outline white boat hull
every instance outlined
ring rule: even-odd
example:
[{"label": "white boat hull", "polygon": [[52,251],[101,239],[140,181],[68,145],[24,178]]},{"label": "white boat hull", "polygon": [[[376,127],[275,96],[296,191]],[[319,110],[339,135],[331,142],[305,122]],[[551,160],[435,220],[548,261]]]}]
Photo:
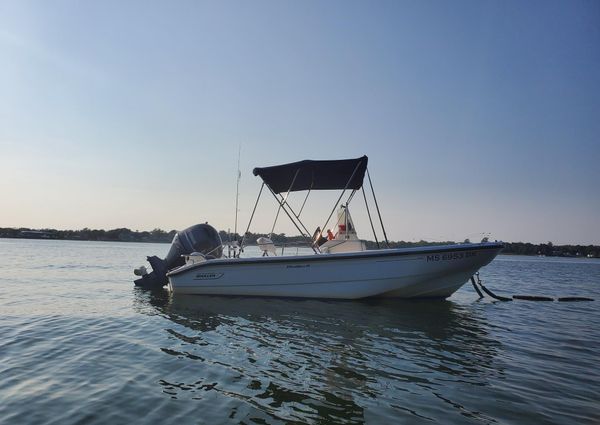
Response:
[{"label": "white boat hull", "polygon": [[446,298],[460,288],[478,270],[493,260],[503,247],[502,243],[483,243],[414,248],[381,250],[349,253],[282,257],[218,259],[183,266],[168,273],[169,288],[173,293],[248,296],[302,297],[308,298],[355,299],[370,297],[425,298]]}]

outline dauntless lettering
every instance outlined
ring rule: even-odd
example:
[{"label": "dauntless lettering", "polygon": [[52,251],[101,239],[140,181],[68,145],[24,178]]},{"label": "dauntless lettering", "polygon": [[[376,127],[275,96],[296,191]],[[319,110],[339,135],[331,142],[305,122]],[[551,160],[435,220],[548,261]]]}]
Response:
[{"label": "dauntless lettering", "polygon": [[195,275],[194,279],[197,280],[208,280],[217,279],[223,276],[223,273],[199,273]]}]

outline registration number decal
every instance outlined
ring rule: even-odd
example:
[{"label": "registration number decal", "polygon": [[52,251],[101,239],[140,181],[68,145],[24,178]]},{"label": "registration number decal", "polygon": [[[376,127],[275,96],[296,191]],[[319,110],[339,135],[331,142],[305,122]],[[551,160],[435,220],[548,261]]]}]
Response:
[{"label": "registration number decal", "polygon": [[458,260],[473,257],[477,255],[477,253],[472,251],[468,251],[466,252],[454,252],[442,254],[437,254],[427,255],[427,262],[447,261],[454,260]]}]

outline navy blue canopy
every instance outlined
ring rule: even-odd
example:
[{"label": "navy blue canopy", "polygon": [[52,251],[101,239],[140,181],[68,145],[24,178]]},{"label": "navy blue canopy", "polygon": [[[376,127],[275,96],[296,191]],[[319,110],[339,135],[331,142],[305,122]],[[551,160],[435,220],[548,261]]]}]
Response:
[{"label": "navy blue canopy", "polygon": [[253,169],[253,175],[261,177],[275,194],[289,191],[351,189],[361,189],[368,160],[367,155],[355,159],[333,160],[307,160],[281,165]]}]

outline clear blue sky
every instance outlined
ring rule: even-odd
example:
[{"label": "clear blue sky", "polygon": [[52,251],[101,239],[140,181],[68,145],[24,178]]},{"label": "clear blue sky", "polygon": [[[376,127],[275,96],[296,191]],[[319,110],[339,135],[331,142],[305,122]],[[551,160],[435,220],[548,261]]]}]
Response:
[{"label": "clear blue sky", "polygon": [[[237,149],[241,144],[240,228],[245,228],[260,183],[251,173],[252,168],[299,160],[367,156],[389,236],[395,240],[479,238],[484,231],[501,240],[566,243],[600,243],[600,1],[308,1],[302,2],[204,1],[0,1],[0,9],[0,227],[179,229],[204,220],[221,229],[233,228]],[[336,196],[327,192],[327,199],[316,197],[305,217],[309,228],[322,225]],[[275,214],[274,202],[265,197],[252,231],[269,231]],[[354,212],[361,237],[372,238],[357,201]],[[294,234],[294,229],[282,220],[276,231]]]}]

